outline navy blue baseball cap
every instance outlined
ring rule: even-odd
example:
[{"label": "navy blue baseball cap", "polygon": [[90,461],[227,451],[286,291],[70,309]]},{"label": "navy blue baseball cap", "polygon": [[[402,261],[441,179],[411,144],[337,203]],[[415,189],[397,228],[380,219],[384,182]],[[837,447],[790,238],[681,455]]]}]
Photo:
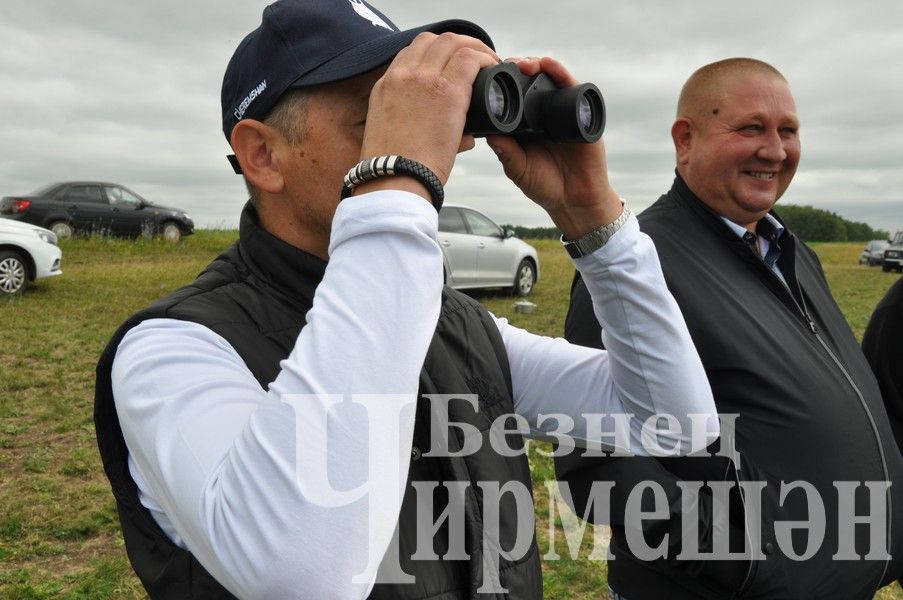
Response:
[{"label": "navy blue baseball cap", "polygon": [[245,118],[264,119],[287,90],[338,81],[363,74],[389,62],[421,32],[450,32],[474,37],[494,48],[491,39],[482,28],[465,20],[447,20],[403,31],[399,30],[388,18],[363,0],[279,0],[264,9],[261,25],[245,37],[234,53],[226,69],[221,94],[223,131],[228,141],[235,123]]}]

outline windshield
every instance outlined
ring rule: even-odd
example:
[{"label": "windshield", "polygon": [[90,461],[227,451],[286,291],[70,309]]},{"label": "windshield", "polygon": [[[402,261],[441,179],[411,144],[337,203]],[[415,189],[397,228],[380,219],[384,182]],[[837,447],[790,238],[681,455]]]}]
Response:
[{"label": "windshield", "polygon": [[903,231],[897,231],[893,239],[893,244],[896,245],[903,245]]}]

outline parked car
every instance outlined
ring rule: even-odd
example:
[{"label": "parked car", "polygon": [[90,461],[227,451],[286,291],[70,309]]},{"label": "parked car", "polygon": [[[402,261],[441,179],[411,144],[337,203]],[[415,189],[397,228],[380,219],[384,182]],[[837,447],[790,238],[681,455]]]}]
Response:
[{"label": "parked car", "polygon": [[535,248],[513,236],[513,232],[506,231],[482,213],[468,207],[445,204],[439,213],[439,232],[438,237],[444,257],[444,275],[446,284],[455,289],[502,287],[511,289],[513,293],[524,296],[530,294],[539,276],[539,261]]},{"label": "parked car", "polygon": [[7,219],[0,218],[0,295],[9,295],[21,292],[29,281],[55,276],[62,274],[61,267],[61,251],[57,244],[57,236],[49,230],[36,226]]},{"label": "parked car", "polygon": [[174,242],[194,231],[194,224],[188,215],[180,209],[156,205],[121,185],[111,183],[86,181],[57,183],[45,186],[28,195],[4,197],[0,202],[0,215],[50,229],[60,238],[67,238],[76,233],[98,233],[124,236],[159,235]]},{"label": "parked car", "polygon": [[871,240],[866,246],[860,255],[859,262],[860,265],[864,264],[871,266],[883,264],[885,250],[889,244],[889,242],[885,240]]},{"label": "parked car", "polygon": [[903,271],[903,231],[897,231],[884,253],[882,268],[884,272],[888,272],[894,269],[898,271]]}]

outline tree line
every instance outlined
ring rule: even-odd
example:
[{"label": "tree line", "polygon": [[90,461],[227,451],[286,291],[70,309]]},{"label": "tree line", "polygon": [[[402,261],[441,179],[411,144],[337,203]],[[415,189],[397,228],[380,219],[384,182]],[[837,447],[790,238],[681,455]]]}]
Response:
[{"label": "tree line", "polygon": [[823,242],[834,241],[865,241],[881,239],[886,240],[891,236],[888,231],[872,228],[864,223],[846,220],[835,213],[809,206],[785,205],[778,207],[775,211],[789,229],[802,240]]},{"label": "tree line", "polygon": [[[801,239],[808,242],[820,242],[865,241],[890,238],[889,232],[881,229],[874,229],[865,223],[850,221],[841,217],[833,212],[809,206],[791,205],[782,205],[775,211],[788,228]],[[504,230],[513,230],[516,237],[532,239],[558,239],[561,234],[557,227],[529,227],[514,225],[503,225]]]}]

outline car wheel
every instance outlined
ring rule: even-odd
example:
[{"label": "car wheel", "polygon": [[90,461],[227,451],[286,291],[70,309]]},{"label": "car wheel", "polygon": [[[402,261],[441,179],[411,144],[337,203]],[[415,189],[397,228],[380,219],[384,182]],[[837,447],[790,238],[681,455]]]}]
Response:
[{"label": "car wheel", "polygon": [[174,242],[178,242],[181,238],[181,230],[177,223],[171,222],[167,222],[163,224],[161,232],[163,238],[168,241]]},{"label": "car wheel", "polygon": [[67,239],[71,238],[74,232],[72,226],[68,223],[64,221],[56,221],[51,223],[48,228],[56,235],[58,239]]},{"label": "car wheel", "polygon": [[25,287],[27,280],[27,268],[21,256],[16,253],[9,251],[0,252],[0,293],[12,295],[21,292]]},{"label": "car wheel", "polygon": [[514,294],[521,296],[527,296],[532,292],[536,279],[535,267],[531,261],[524,259],[519,264],[515,274],[513,289]]}]

